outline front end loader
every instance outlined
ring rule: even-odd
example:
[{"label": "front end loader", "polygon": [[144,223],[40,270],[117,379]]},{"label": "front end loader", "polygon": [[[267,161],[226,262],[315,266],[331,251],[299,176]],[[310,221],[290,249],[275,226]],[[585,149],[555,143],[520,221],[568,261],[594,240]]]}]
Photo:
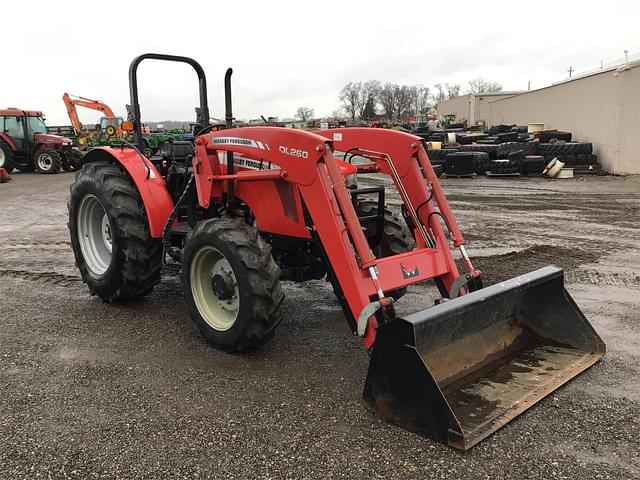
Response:
[{"label": "front end loader", "polygon": [[[226,129],[214,131],[208,123],[206,80],[201,66],[191,58],[147,53],[134,59],[129,71],[131,100],[129,111],[136,145],[98,148],[88,153],[71,189],[69,227],[77,265],[91,292],[110,302],[146,296],[159,281],[162,262],[180,267],[186,303],[193,321],[210,344],[225,351],[248,351],[271,339],[281,319],[280,308],[285,296],[279,279],[305,280],[324,277],[331,283],[353,335],[359,335],[372,358],[363,393],[366,404],[382,418],[465,451],[602,358],[606,347],[565,289],[563,270],[550,266],[486,288],[467,253],[462,236],[420,137],[390,129],[344,128],[313,132],[271,127],[233,128],[230,68],[225,77]],[[198,127],[194,143],[173,141],[157,156],[147,159],[141,152],[143,147],[137,86],[137,66],[146,59],[188,63],[198,74],[200,103],[196,110]],[[395,308],[408,285],[434,283],[440,297],[431,308],[398,317]],[[385,208],[385,186],[361,188],[352,180],[360,174],[384,174],[401,199],[401,217]]]}]

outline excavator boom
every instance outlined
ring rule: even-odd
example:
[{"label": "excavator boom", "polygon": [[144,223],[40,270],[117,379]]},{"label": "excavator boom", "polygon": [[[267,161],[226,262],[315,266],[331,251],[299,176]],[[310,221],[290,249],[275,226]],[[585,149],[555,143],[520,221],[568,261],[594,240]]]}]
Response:
[{"label": "excavator boom", "polygon": [[82,131],[82,125],[79,119],[76,107],[80,106],[85,108],[99,111],[103,113],[104,117],[111,119],[115,118],[114,113],[110,107],[102,101],[90,99],[84,97],[72,95],[65,93],[63,95],[63,100],[73,127],[77,135],[80,135]]}]

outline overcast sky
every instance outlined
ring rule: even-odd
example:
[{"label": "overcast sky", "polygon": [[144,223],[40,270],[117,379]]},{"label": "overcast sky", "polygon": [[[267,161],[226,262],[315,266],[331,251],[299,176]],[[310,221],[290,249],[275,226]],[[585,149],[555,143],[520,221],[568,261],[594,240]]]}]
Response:
[{"label": "overcast sky", "polygon": [[[578,73],[623,56],[626,48],[630,54],[640,53],[640,1],[527,2],[407,1],[262,1],[200,2],[68,1],[4,2],[2,8],[3,45],[0,58],[0,109],[8,106],[45,111],[48,124],[70,124],[61,98],[64,92],[102,100],[123,116],[128,98],[127,70],[131,59],[139,53],[154,52],[191,56],[202,64],[208,76],[209,103],[212,116],[223,117],[223,77],[226,67],[233,67],[234,116],[245,119],[266,116],[292,117],[299,106],[312,107],[317,116],[329,115],[339,107],[338,93],[346,82],[373,80],[406,84],[460,83],[465,90],[469,79],[480,76],[503,84],[505,90],[538,88],[565,78],[571,65]],[[197,79],[189,66],[147,61],[138,70],[143,120],[194,120],[197,97]],[[84,109],[80,114],[82,122],[95,122],[100,115]]]}]

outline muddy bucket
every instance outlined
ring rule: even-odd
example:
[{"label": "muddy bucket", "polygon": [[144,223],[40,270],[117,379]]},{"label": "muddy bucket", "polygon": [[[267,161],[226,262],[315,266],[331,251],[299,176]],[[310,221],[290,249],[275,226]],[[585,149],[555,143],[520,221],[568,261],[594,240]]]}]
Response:
[{"label": "muddy bucket", "polygon": [[379,415],[407,429],[430,436],[460,450],[466,450],[482,440],[568,381],[597,362],[605,354],[605,345],[565,289],[563,270],[550,266],[480,290],[402,318],[395,319],[379,327],[363,394],[365,402]]}]

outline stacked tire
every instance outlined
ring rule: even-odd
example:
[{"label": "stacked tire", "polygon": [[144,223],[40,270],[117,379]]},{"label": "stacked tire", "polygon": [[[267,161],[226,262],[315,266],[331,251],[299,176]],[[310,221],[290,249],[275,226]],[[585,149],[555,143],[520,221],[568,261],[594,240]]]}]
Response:
[{"label": "stacked tire", "polygon": [[494,144],[489,144],[475,143],[470,145],[462,145],[459,151],[476,152],[483,152],[487,154],[489,159],[493,160],[497,158],[497,152],[498,146]]},{"label": "stacked tire", "polygon": [[572,138],[571,132],[567,132],[554,130],[546,130],[539,133],[538,136],[539,141],[543,143],[548,143],[552,140],[560,140],[566,142],[571,142]]},{"label": "stacked tire", "polygon": [[491,174],[506,175],[519,174],[522,168],[522,164],[520,160],[502,159],[491,160],[489,167],[489,170]]},{"label": "stacked tire", "polygon": [[445,162],[445,159],[448,154],[457,152],[459,149],[449,148],[444,149],[426,149],[427,155],[432,165],[440,165],[444,166]]},{"label": "stacked tire", "polygon": [[486,170],[488,166],[489,158],[488,154],[484,152],[464,152],[459,152],[449,153],[445,158],[444,173],[450,176],[469,176],[475,174],[483,174]]},{"label": "stacked tire", "polygon": [[545,161],[545,157],[538,155],[526,155],[522,163],[522,172],[526,174],[542,174],[544,168],[548,162]]},{"label": "stacked tire", "polygon": [[591,143],[569,142],[556,142],[554,143],[540,143],[538,148],[540,156],[541,154],[547,163],[555,158],[564,163],[568,167],[580,167],[584,170],[592,170],[594,166],[598,164],[597,156],[593,154],[593,147]]}]

